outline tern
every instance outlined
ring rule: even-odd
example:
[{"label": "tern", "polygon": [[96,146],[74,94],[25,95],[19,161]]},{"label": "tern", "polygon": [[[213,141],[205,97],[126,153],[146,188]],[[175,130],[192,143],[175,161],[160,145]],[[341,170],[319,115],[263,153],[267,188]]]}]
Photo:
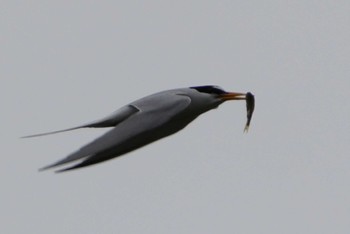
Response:
[{"label": "tern", "polygon": [[112,127],[111,130],[61,160],[40,169],[40,171],[65,165],[80,160],[75,165],[56,171],[61,172],[89,166],[98,163],[120,156],[165,137],[173,134],[181,130],[200,115],[208,111],[216,108],[225,101],[234,100],[247,100],[247,115],[248,119],[245,130],[249,127],[251,117],[254,107],[254,96],[250,93],[227,92],[218,86],[210,85],[206,86],[199,86],[162,91],[142,98],[122,107],[105,118],[86,124],[75,127],[57,131],[38,134],[22,137],[25,138],[41,136],[83,128],[97,128]]}]

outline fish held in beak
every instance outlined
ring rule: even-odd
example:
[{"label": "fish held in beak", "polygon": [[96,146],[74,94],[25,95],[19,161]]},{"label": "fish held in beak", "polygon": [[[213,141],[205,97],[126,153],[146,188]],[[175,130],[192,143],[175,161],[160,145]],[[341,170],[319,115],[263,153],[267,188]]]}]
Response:
[{"label": "fish held in beak", "polygon": [[248,131],[255,106],[255,99],[253,94],[249,92],[247,92],[245,97],[246,101],[247,117],[247,121],[244,130],[244,132],[248,132]]}]

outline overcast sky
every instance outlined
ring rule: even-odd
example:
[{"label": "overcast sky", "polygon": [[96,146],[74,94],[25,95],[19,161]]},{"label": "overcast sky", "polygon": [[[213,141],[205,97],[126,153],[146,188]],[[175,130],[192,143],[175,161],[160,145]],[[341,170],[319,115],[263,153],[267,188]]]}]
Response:
[{"label": "overcast sky", "polygon": [[[0,202],[0,232],[8,234],[29,233],[41,234],[147,233],[238,233],[295,234],[350,233],[350,155],[350,107],[349,103],[350,71],[350,0],[244,1],[227,0],[129,1],[1,1],[0,18],[0,91],[2,152],[0,170],[1,197]],[[244,102],[229,102],[203,115],[179,133],[117,159],[81,170],[58,174],[48,171],[39,173],[37,169],[61,158],[102,134],[106,129],[88,129],[33,139],[19,139],[20,136],[75,126],[104,116],[133,100],[160,90],[216,83],[229,91],[252,92],[256,98],[256,108],[249,133],[243,135],[246,113]]]}]

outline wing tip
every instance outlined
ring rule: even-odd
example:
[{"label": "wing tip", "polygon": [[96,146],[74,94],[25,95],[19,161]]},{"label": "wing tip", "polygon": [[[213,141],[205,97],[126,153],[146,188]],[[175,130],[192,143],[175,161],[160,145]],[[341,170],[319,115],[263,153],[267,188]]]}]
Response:
[{"label": "wing tip", "polygon": [[64,169],[55,170],[54,172],[57,174],[68,171],[72,170],[76,167],[74,165],[73,167],[63,168]]},{"label": "wing tip", "polygon": [[[38,172],[42,172],[53,168],[58,166],[60,165],[48,165],[50,166],[46,166],[38,169]],[[59,173],[71,170],[76,168],[76,166],[72,166],[72,167],[65,168],[53,171],[56,173]]]},{"label": "wing tip", "polygon": [[52,168],[56,166],[54,165],[47,165],[49,166],[42,167],[38,169],[38,172],[42,172]]},{"label": "wing tip", "polygon": [[[45,171],[51,169],[62,166],[65,164],[70,163],[70,161],[69,161],[62,160],[57,162],[43,167],[38,169],[39,172]],[[69,167],[68,167],[54,171],[55,173],[59,173],[75,169],[80,168],[86,166],[82,163],[77,163],[79,164],[75,164]]]}]

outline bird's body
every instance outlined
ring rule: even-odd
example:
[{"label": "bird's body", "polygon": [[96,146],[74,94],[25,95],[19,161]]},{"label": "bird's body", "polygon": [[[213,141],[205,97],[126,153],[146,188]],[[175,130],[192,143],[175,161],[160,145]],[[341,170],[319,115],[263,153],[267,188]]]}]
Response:
[{"label": "bird's body", "polygon": [[201,86],[196,87],[168,90],[150,95],[135,101],[121,108],[106,118],[87,124],[73,128],[49,133],[27,136],[30,137],[43,135],[87,127],[114,127],[110,131],[59,161],[41,169],[47,169],[82,159],[83,161],[73,166],[59,171],[64,171],[87,166],[101,162],[124,154],[148,144],[177,132],[186,126],[201,114],[217,107],[226,100],[238,100],[245,99],[244,94],[240,93],[229,93],[216,86]]}]

